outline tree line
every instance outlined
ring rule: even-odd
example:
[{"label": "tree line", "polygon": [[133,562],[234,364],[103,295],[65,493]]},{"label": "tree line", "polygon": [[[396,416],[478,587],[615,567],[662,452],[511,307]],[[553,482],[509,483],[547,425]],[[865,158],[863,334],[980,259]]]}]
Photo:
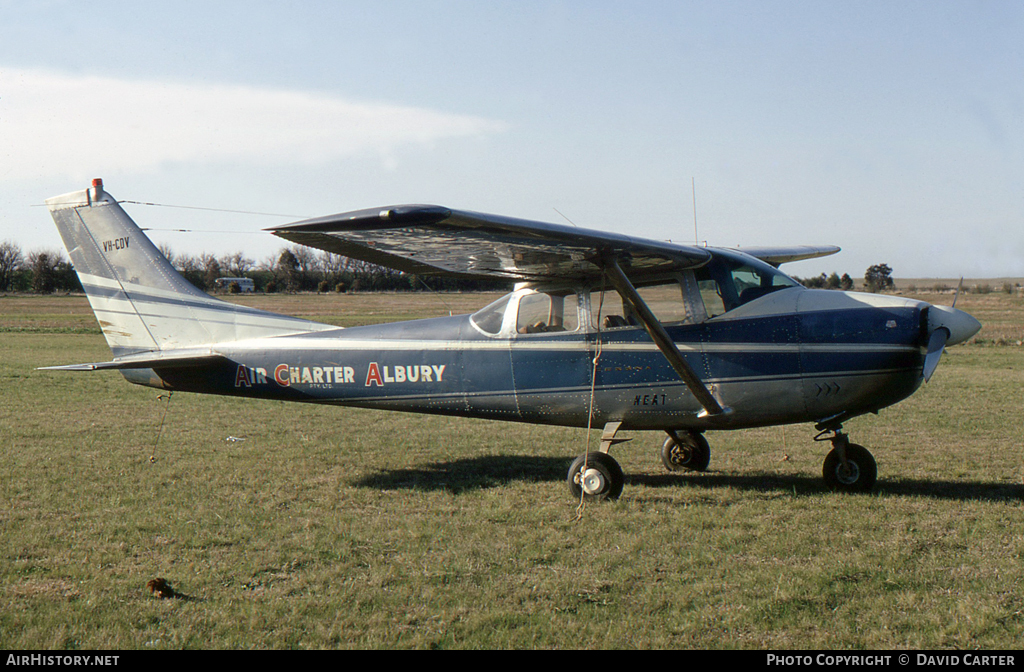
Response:
[{"label": "tree line", "polygon": [[33,292],[47,294],[57,291],[81,291],[81,286],[72,265],[63,252],[56,252],[47,250],[34,252],[24,255],[18,245],[9,241],[5,241],[0,244],[0,291]]},{"label": "tree line", "polygon": [[[239,252],[218,257],[210,253],[194,255],[175,253],[168,245],[160,245],[159,250],[190,283],[205,291],[216,291],[219,278],[251,278],[257,292],[295,292],[308,291],[331,292],[366,291],[501,291],[511,288],[512,282],[504,280],[477,280],[435,276],[423,277],[336,254],[300,246],[286,247],[258,262]],[[83,291],[74,269],[63,251],[41,251],[24,254],[16,243],[5,241],[0,244],[0,291],[47,293]],[[240,291],[238,285],[229,285],[229,291]]]},{"label": "tree line", "polygon": [[[854,290],[854,281],[849,274],[845,273],[841,276],[834,272],[828,275],[823,273],[815,277],[805,278],[793,277],[807,288],[828,289],[850,291]],[[869,267],[865,272],[862,290],[875,293],[895,288],[891,267],[886,264],[877,264]]]},{"label": "tree line", "polygon": [[[286,247],[258,262],[239,252],[218,257],[207,252],[196,255],[176,254],[169,246],[161,244],[158,249],[190,283],[205,291],[216,291],[219,278],[251,278],[257,292],[276,292],[421,291],[502,291],[510,288],[512,283],[505,280],[471,280],[439,276],[422,277],[337,254],[301,246]],[[10,240],[0,243],[0,291],[47,293],[83,291],[71,263],[63,252],[46,250],[23,254],[19,246]],[[854,281],[847,272],[840,276],[835,272],[807,278],[793,277],[806,287],[849,291],[854,289]],[[874,292],[894,289],[891,266],[877,263],[866,270],[862,289]],[[228,284],[229,291],[241,291],[240,286]]]}]

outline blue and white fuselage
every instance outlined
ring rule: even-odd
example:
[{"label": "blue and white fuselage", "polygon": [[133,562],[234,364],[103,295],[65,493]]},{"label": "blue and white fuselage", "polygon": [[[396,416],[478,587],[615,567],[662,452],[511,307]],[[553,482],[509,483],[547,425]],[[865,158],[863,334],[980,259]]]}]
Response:
[{"label": "blue and white fuselage", "polygon": [[[878,410],[908,397],[921,385],[929,304],[909,299],[793,287],[699,324],[668,325],[667,329],[687,361],[732,411],[724,417],[700,416],[702,408],[640,326],[529,334],[485,332],[467,315],[210,344],[209,351],[221,358],[202,367],[160,368],[155,373],[125,370],[130,380],[170,389],[572,426],[622,421],[622,429],[715,429],[817,421],[844,413],[855,415]],[[514,311],[522,298],[537,292],[526,288],[508,296],[507,310]],[[588,419],[592,381],[594,385],[593,417]],[[592,361],[600,350],[595,379]]]},{"label": "blue and white fuselage", "polygon": [[49,199],[50,209],[113,354],[114,361],[51,368],[74,370],[118,369],[132,382],[164,389],[559,425],[606,427],[602,453],[570,468],[569,484],[590,496],[618,496],[622,473],[606,453],[619,429],[667,431],[666,467],[701,468],[704,431],[809,422],[834,433],[835,463],[826,462],[825,473],[856,490],[874,479],[874,465],[839,431],[844,420],[894,404],[912,394],[933,371],[944,346],[969,339],[981,326],[964,312],[898,297],[804,288],[777,269],[777,263],[835,252],[838,248],[797,248],[750,251],[690,247],[428,206],[408,206],[338,215],[279,228],[274,232],[289,240],[415,272],[432,272],[519,279],[516,290],[473,314],[344,329],[231,304],[210,297],[186,282],[98,182],[90,189]]}]

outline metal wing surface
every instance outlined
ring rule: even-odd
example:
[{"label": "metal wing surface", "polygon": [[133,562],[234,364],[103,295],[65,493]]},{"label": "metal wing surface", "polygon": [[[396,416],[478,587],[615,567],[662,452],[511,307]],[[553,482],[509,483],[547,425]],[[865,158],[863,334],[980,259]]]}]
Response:
[{"label": "metal wing surface", "polygon": [[841,248],[837,246],[792,246],[790,247],[749,247],[736,248],[741,252],[759,259],[776,267],[784,263],[832,255],[839,252]]},{"label": "metal wing surface", "polygon": [[698,267],[710,261],[711,253],[701,248],[555,224],[450,209],[428,205],[401,205],[332,215],[267,229],[282,238],[296,243],[420,275],[449,275],[480,278],[504,278],[522,281],[543,281],[594,277],[601,274],[601,258],[613,256],[629,275],[639,275]]}]

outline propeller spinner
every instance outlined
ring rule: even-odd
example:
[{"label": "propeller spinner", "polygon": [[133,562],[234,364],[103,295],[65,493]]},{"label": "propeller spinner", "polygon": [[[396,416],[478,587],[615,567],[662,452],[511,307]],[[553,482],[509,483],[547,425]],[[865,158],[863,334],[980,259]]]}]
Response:
[{"label": "propeller spinner", "polygon": [[923,376],[926,381],[930,380],[939,362],[942,353],[946,345],[953,345],[966,341],[978,332],[981,328],[980,322],[966,312],[950,307],[935,305],[930,305],[928,311],[928,344],[923,369]]}]

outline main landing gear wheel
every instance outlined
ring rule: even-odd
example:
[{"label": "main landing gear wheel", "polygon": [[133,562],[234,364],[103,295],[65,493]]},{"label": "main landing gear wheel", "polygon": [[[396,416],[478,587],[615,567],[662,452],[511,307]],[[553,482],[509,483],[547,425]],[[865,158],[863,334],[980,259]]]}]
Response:
[{"label": "main landing gear wheel", "polygon": [[845,446],[847,467],[844,467],[838,448],[833,448],[826,456],[823,466],[823,477],[826,484],[830,489],[847,492],[869,492],[875,484],[877,477],[877,468],[875,460],[869,451],[860,445],[850,443]]},{"label": "main landing gear wheel", "polygon": [[579,456],[570,466],[567,477],[567,482],[571,493],[574,498],[578,499],[583,495],[588,500],[596,500],[617,499],[623,490],[624,482],[624,475],[621,468],[615,460],[606,453],[595,452]]},{"label": "main landing gear wheel", "polygon": [[676,438],[670,435],[663,444],[661,455],[664,466],[670,471],[688,470],[702,472],[707,469],[710,459],[710,447],[703,434],[696,432],[675,432],[681,441],[677,442]]}]

